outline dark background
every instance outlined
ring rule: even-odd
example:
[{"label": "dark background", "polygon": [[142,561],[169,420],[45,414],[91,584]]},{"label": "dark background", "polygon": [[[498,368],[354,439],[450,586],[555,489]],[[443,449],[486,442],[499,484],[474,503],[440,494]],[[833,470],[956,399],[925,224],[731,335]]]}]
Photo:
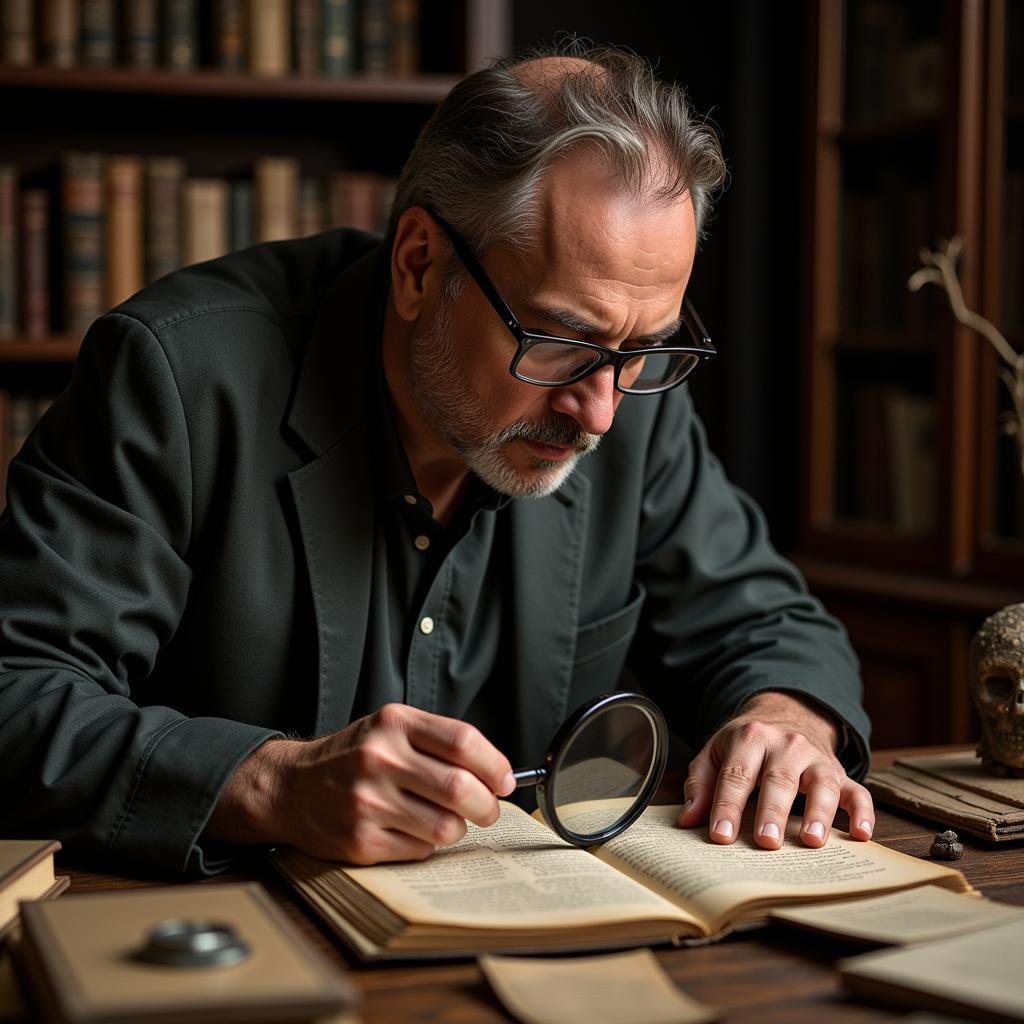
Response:
[{"label": "dark background", "polygon": [[795,542],[797,489],[800,298],[800,165],[802,54],[801,7],[795,3],[768,4],[760,0],[718,0],[714,4],[551,0],[513,3],[513,41],[516,52],[569,33],[600,43],[624,45],[653,62],[660,77],[684,85],[696,111],[715,123],[731,175],[699,255],[688,292],[718,349],[718,357],[695,376],[691,388],[714,449],[734,481],[753,495],[766,511],[776,544],[785,549]]}]

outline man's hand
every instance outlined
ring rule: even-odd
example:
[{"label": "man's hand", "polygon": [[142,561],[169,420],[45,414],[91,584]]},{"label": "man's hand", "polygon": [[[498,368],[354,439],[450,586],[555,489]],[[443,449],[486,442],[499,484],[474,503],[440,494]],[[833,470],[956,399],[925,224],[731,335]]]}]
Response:
[{"label": "man's hand", "polygon": [[693,827],[709,821],[712,841],[728,845],[737,837],[742,813],[753,788],[760,786],[754,822],[755,843],[769,850],[781,847],[787,819],[798,792],[805,795],[805,808],[800,835],[805,846],[823,847],[838,807],[842,807],[849,815],[851,837],[862,840],[870,839],[874,826],[873,802],[867,789],[850,779],[834,754],[837,736],[835,721],[798,697],[787,693],[767,692],[752,696],[737,716],[717,731],[693,760],[683,789],[688,803],[678,822],[682,827]]},{"label": "man's hand", "polygon": [[508,760],[471,725],[399,704],[391,704],[329,736],[311,741],[271,740],[255,750],[229,779],[204,834],[210,839],[235,842],[289,843],[316,857],[358,864],[424,859],[438,847],[458,841],[466,833],[466,818],[483,827],[495,823],[499,814],[496,795],[508,795],[515,787]]}]

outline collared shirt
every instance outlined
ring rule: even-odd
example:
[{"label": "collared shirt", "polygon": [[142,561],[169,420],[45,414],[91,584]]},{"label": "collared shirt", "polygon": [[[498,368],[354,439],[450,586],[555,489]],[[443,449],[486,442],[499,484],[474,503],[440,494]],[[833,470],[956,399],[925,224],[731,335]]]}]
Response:
[{"label": "collared shirt", "polygon": [[446,527],[433,518],[431,503],[419,492],[400,438],[382,365],[377,358],[374,444],[372,455],[375,518],[369,615],[365,648],[352,717],[359,718],[394,700],[435,713],[474,721],[500,746],[504,701],[511,699],[494,674],[505,645],[511,642],[503,629],[506,595],[502,585],[503,519],[499,513],[511,501],[472,475],[453,518]]}]

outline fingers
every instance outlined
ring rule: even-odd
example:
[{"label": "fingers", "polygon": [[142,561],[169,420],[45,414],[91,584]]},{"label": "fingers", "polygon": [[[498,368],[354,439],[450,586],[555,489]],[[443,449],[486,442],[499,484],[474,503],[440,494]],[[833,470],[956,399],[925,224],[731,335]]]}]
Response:
[{"label": "fingers", "polygon": [[728,725],[718,732],[693,761],[683,789],[687,802],[678,822],[683,828],[708,823],[710,840],[722,844],[733,843],[738,836],[745,807],[755,787],[760,787],[753,823],[753,841],[764,849],[778,849],[783,843],[790,814],[798,794],[805,794],[804,811],[799,832],[801,843],[811,847],[824,846],[839,806],[848,811],[851,837],[868,840],[874,830],[874,810],[868,791],[848,777],[836,757],[798,731],[752,721]]},{"label": "fingers", "polygon": [[849,832],[853,838],[864,841],[869,840],[873,834],[875,825],[875,816],[871,794],[865,787],[847,778],[840,796],[840,806],[847,812],[849,819]]},{"label": "fingers", "polygon": [[398,718],[411,746],[423,754],[466,770],[482,782],[493,794],[508,795],[516,788],[509,760],[473,726],[458,720],[436,715],[403,705],[387,705],[376,714],[383,722],[387,717]]}]

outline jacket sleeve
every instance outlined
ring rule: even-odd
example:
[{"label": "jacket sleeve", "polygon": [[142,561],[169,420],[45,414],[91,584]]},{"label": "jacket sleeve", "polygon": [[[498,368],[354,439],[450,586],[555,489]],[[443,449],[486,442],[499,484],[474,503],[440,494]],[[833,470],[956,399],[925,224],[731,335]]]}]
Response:
[{"label": "jacket sleeve", "polygon": [[686,392],[662,402],[647,454],[636,572],[648,591],[640,633],[630,652],[630,667],[666,709],[675,731],[696,748],[756,693],[767,690],[796,692],[830,709],[844,726],[844,741],[840,755],[848,772],[857,779],[867,773],[870,726],[862,705],[858,662],[842,626],[809,594],[800,572],[771,547],[763,514],[751,498],[729,482],[719,462],[708,450],[704,430]]},{"label": "jacket sleeve", "polygon": [[167,358],[154,335],[140,321],[116,312],[96,321],[85,340],[70,384],[29,437],[9,471],[6,509],[0,519],[0,752],[0,835],[58,837],[68,848],[103,860],[192,873],[212,873],[222,852],[202,848],[198,838],[228,777],[248,753],[275,732],[217,718],[189,718],[164,706],[146,706],[146,685],[160,650],[175,633],[193,580],[187,557],[192,527],[190,445],[184,412]]}]

